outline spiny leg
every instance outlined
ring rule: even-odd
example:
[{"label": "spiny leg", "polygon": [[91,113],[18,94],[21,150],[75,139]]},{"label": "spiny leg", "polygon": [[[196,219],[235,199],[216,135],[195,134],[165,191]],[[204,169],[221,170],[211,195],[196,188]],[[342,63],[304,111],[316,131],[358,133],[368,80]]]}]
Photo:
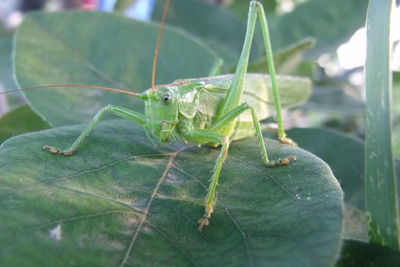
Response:
[{"label": "spiny leg", "polygon": [[202,218],[198,219],[198,231],[202,231],[204,227],[209,225],[210,218],[214,208],[215,202],[214,200],[215,196],[221,169],[224,162],[226,158],[228,151],[230,142],[229,141],[229,137],[225,137],[222,141],[222,146],[216,163],[208,190],[208,192],[205,201],[205,213]]},{"label": "spiny leg", "polygon": [[286,136],[281,109],[281,105],[280,101],[279,90],[277,86],[276,75],[273,58],[273,54],[272,49],[266,16],[262,5],[258,2],[252,0],[250,7],[251,8],[257,7],[258,14],[260,19],[261,29],[264,42],[264,46],[266,54],[268,69],[270,74],[271,80],[271,85],[273,90],[273,94],[276,112],[278,127],[277,133],[278,135],[278,139],[281,143],[291,145],[298,145],[291,139],[286,137]]},{"label": "spiny leg", "polygon": [[[225,127],[231,123],[242,113],[247,110],[251,109],[253,123],[256,130],[257,141],[259,145],[260,150],[263,163],[268,167],[274,167],[278,166],[287,165],[292,161],[296,160],[296,156],[291,156],[275,161],[269,161],[260,125],[255,109],[247,104],[248,103],[244,103],[229,112],[220,119],[209,128],[208,131],[215,132]],[[198,230],[201,231],[204,227],[209,225],[210,220],[215,204],[215,196],[221,169],[227,155],[229,147],[230,142],[229,137],[225,137],[222,141],[222,147],[216,163],[208,190],[205,202],[205,213],[202,218],[198,219]]]},{"label": "spiny leg", "polygon": [[252,115],[252,119],[256,132],[257,140],[259,147],[263,163],[268,167],[274,167],[278,166],[287,165],[292,161],[296,160],[296,156],[291,156],[275,161],[270,161],[268,158],[267,152],[262,133],[259,121],[257,117],[256,110],[252,107],[247,104],[248,103],[244,103],[229,112],[209,128],[210,131],[217,131],[224,128],[242,113],[245,111],[250,109]]},{"label": "spiny leg", "polygon": [[68,149],[62,150],[52,146],[46,145],[43,146],[43,149],[51,153],[51,154],[70,155],[74,153],[83,142],[90,133],[95,127],[99,120],[107,113],[111,113],[118,116],[134,122],[140,125],[145,126],[146,120],[144,115],[125,108],[115,106],[111,105],[107,105],[98,111],[98,112],[93,118],[86,128]]}]

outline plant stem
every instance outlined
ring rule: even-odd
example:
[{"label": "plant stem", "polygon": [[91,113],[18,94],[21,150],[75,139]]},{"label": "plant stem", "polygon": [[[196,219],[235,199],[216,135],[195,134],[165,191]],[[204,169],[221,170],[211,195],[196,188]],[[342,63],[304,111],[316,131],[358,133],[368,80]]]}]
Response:
[{"label": "plant stem", "polygon": [[391,125],[391,109],[392,75],[390,68],[392,46],[392,42],[390,38],[390,19],[392,10],[394,6],[394,0],[370,0],[367,15],[367,56],[365,70],[366,102],[366,134],[365,157],[365,194],[368,223],[369,238],[370,242],[375,243],[395,249],[399,249],[399,223],[397,186],[392,148]]}]

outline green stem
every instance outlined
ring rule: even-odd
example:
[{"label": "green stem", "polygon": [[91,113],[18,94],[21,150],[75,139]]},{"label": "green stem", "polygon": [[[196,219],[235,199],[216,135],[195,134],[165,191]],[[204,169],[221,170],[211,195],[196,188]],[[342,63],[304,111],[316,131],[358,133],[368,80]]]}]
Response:
[{"label": "green stem", "polygon": [[365,69],[366,103],[366,130],[365,153],[365,191],[366,207],[368,219],[369,240],[371,242],[397,249],[399,248],[399,223],[397,187],[392,148],[391,125],[391,100],[392,74],[390,68],[390,63],[392,44],[390,37],[390,17],[394,4],[394,0],[370,0],[367,17],[367,57]]}]

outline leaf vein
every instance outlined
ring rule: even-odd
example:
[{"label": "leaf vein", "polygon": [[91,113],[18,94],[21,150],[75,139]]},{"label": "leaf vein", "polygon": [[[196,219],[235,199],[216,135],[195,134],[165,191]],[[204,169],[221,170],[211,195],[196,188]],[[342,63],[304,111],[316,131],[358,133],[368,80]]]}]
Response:
[{"label": "leaf vein", "polygon": [[148,215],[151,205],[157,194],[162,184],[165,180],[169,172],[169,171],[173,166],[174,161],[179,153],[188,148],[189,147],[184,147],[174,153],[171,154],[171,157],[162,175],[158,181],[156,185],[144,210],[142,217],[136,230],[130,242],[127,250],[119,266],[123,266],[126,264],[131,252],[132,252],[135,243],[146,219]]}]

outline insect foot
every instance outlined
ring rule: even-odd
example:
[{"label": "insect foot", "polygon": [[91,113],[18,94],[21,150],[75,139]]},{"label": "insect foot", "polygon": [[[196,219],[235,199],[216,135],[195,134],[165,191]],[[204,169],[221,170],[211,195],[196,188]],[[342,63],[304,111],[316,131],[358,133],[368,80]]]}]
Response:
[{"label": "insect foot", "polygon": [[46,151],[47,151],[52,154],[57,155],[61,155],[59,154],[67,156],[73,154],[73,151],[69,150],[60,150],[55,147],[47,145],[45,145],[41,148]]},{"label": "insect foot", "polygon": [[296,142],[295,143],[292,139],[285,137],[281,137],[277,139],[281,142],[280,143],[294,146],[298,146]]},{"label": "insect foot", "polygon": [[266,166],[269,167],[274,167],[288,165],[291,161],[295,161],[298,159],[294,156],[290,156],[282,159],[277,160],[279,161],[272,161],[267,163]]},{"label": "insect foot", "polygon": [[213,208],[212,204],[206,204],[205,208],[205,212],[204,216],[197,221],[198,225],[197,231],[198,230],[200,232],[202,231],[204,227],[208,226],[210,223],[211,214],[213,213]]}]

